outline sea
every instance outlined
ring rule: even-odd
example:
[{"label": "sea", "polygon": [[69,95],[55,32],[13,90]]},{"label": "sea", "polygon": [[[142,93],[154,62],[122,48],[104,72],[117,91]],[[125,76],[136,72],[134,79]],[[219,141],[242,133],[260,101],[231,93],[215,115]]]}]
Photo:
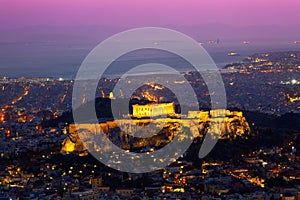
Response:
[{"label": "sea", "polygon": [[[9,77],[13,78],[24,77],[48,77],[55,78],[74,79],[79,68],[85,58],[89,53],[98,43],[86,43],[88,44],[76,43],[34,42],[35,43],[26,42],[2,42],[0,45],[0,77]],[[263,41],[256,40],[258,41],[249,41],[248,45],[241,41],[224,41],[216,43],[207,43],[201,44],[209,54],[220,69],[230,63],[242,62],[246,57],[254,54],[255,53],[261,53],[287,51],[300,51],[300,44],[294,42],[289,40]],[[123,59],[119,61],[120,66],[125,65],[132,59],[141,59],[130,56],[128,59]],[[238,53],[238,56],[228,56],[229,51]],[[162,58],[158,56],[158,63],[160,59],[173,59],[170,57]],[[188,70],[183,67],[179,71],[184,71]],[[113,71],[118,75],[119,71]]]}]

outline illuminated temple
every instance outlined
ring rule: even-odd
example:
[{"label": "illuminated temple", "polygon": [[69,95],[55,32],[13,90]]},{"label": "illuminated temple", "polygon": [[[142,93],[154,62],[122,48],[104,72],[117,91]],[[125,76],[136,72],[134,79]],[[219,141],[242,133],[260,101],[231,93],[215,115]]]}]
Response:
[{"label": "illuminated temple", "polygon": [[[165,103],[141,105],[137,104],[133,105],[133,112],[132,116],[136,119],[129,119],[127,118],[103,122],[99,123],[101,132],[97,132],[94,124],[69,124],[69,135],[63,142],[61,151],[63,154],[76,153],[80,156],[84,156],[87,155],[87,150],[85,144],[83,144],[78,134],[84,134],[85,131],[89,131],[93,133],[104,133],[110,136],[115,135],[113,140],[118,141],[126,148],[131,145],[132,147],[139,148],[145,146],[159,146],[163,140],[170,142],[176,134],[176,130],[179,123],[184,128],[191,131],[194,137],[198,137],[202,138],[209,129],[210,133],[215,133],[211,136],[223,139],[234,139],[237,137],[241,137],[249,133],[250,133],[250,127],[246,119],[241,111],[233,111],[222,109],[217,109],[206,111],[200,110],[188,111],[188,115],[180,115],[175,113],[175,102],[170,103]],[[163,122],[170,131],[169,135],[166,139],[154,140],[142,140],[137,142],[135,139],[130,139],[129,135],[132,133],[137,133],[142,130],[136,124],[147,124],[150,122],[158,128]],[[147,125],[142,128],[148,133],[152,131],[150,126],[147,130]],[[164,116],[180,116],[180,118],[168,117],[166,119],[162,118]],[[122,130],[118,135],[118,129]],[[150,117],[155,117],[155,119],[151,119]],[[78,132],[77,130],[81,130],[83,132]],[[154,136],[156,130],[154,128]]]},{"label": "illuminated temple", "polygon": [[133,112],[132,116],[138,118],[147,117],[151,117],[167,115],[175,115],[175,106],[174,102],[172,102],[170,103],[151,104],[143,105],[136,104],[132,106],[133,108]]}]

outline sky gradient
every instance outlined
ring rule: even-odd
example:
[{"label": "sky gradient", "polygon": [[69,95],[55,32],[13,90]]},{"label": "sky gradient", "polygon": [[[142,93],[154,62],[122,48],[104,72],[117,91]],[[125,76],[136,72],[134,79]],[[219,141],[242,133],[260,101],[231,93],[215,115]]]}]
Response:
[{"label": "sky gradient", "polygon": [[40,25],[72,26],[75,25],[104,25],[134,27],[147,26],[161,26],[176,25],[193,26],[197,24],[214,23],[218,23],[233,26],[270,25],[300,26],[300,0],[187,0],[162,0],[164,1],[153,0],[87,0],[1,0],[0,13],[0,19],[1,29]]}]

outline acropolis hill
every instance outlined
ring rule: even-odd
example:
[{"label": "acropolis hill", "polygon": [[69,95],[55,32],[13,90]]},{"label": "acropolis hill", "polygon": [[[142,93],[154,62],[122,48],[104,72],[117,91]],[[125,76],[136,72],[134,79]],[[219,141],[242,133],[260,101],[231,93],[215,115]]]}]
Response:
[{"label": "acropolis hill", "polygon": [[[222,139],[232,139],[246,135],[250,132],[250,127],[242,112],[238,111],[221,110],[199,111],[189,111],[187,116],[181,116],[175,113],[174,103],[159,103],[161,104],[133,105],[133,110],[132,119],[121,119],[99,123],[102,132],[108,136],[113,141],[124,149],[137,148],[142,148],[148,146],[157,147],[165,145],[172,140],[179,130],[191,131],[191,132],[195,138],[202,138],[207,132],[209,128],[213,134],[219,131],[213,129],[215,128],[221,129],[221,135],[214,135]],[[82,144],[78,136],[77,130],[91,130],[93,125],[87,123],[85,124],[69,124],[69,130],[70,136],[63,143],[62,153],[69,153],[75,151],[82,152],[83,148]],[[139,138],[133,136],[142,135],[144,134],[153,136],[149,138]],[[174,118],[170,116],[175,116],[180,118]],[[160,130],[157,134],[157,127]],[[217,124],[221,126],[214,126]]]}]

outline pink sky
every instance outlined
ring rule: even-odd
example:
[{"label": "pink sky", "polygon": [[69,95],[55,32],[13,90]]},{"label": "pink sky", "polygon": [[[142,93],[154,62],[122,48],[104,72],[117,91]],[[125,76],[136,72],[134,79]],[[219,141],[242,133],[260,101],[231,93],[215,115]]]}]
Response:
[{"label": "pink sky", "polygon": [[165,26],[169,25],[188,26],[200,25],[207,23],[220,23],[235,26],[245,26],[266,24],[273,25],[300,26],[300,0],[1,0],[0,7],[0,29],[12,28],[25,26],[38,25],[67,25],[71,26],[76,25],[106,25],[131,27],[150,26]]}]

